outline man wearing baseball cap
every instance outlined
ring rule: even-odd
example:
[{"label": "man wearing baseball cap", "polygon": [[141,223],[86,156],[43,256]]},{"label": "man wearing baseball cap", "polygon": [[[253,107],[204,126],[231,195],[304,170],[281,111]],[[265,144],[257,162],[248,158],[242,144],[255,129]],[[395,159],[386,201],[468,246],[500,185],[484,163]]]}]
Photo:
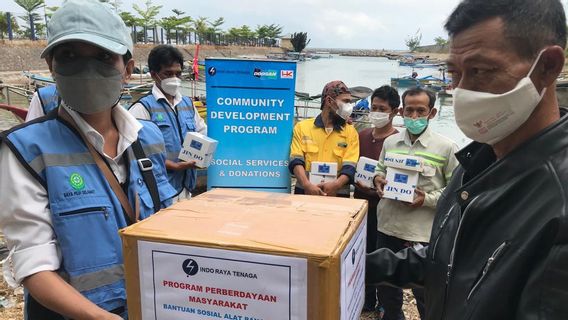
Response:
[{"label": "man wearing baseball cap", "polygon": [[[321,99],[321,112],[316,118],[306,119],[296,124],[293,133],[289,166],[290,172],[296,176],[297,181],[295,189],[296,194],[349,197],[349,183],[353,181],[356,170],[356,165],[359,158],[359,143],[358,134],[353,125],[347,123],[353,110],[350,91],[342,81],[332,81],[325,85]],[[317,183],[310,182],[309,173],[313,162],[326,162],[337,163],[337,178],[332,181]]]},{"label": "man wearing baseball cap", "polygon": [[128,30],[120,17],[96,0],[68,0],[54,14],[48,25],[48,45],[42,53],[56,82],[61,101],[57,111],[3,133],[0,137],[0,189],[13,191],[0,193],[0,224],[10,250],[8,262],[3,265],[5,279],[12,285],[23,284],[26,290],[24,317],[29,320],[76,319],[122,319],[127,317],[122,250],[118,230],[147,217],[168,204],[175,191],[167,181],[164,142],[159,129],[149,121],[139,122],[119,105],[122,85],[130,76],[134,64],[132,58],[133,46]]}]

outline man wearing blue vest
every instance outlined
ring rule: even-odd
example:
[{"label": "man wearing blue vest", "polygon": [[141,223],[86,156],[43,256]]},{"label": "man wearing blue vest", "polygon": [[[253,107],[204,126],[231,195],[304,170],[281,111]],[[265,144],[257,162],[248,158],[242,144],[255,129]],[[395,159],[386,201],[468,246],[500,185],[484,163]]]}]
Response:
[{"label": "man wearing blue vest", "polygon": [[50,85],[38,89],[34,94],[31,101],[29,106],[28,111],[26,118],[26,122],[33,120],[42,116],[46,115],[53,110],[56,109],[59,104],[60,100],[56,85]]},{"label": "man wearing blue vest", "polygon": [[118,15],[96,0],[67,0],[54,14],[48,25],[48,44],[42,53],[53,75],[62,100],[57,111],[0,134],[0,195],[0,225],[10,251],[7,262],[3,266],[5,279],[12,285],[23,284],[25,291],[25,320],[99,319],[108,320],[127,319],[127,310],[122,247],[118,230],[145,218],[170,203],[175,191],[167,181],[164,140],[158,128],[150,121],[138,121],[118,104],[123,83],[129,78],[133,68],[133,46],[129,30]]},{"label": "man wearing blue vest", "polygon": [[151,93],[132,105],[129,110],[137,119],[150,120],[157,124],[163,134],[166,145],[167,156],[166,165],[170,182],[177,191],[178,195],[173,200],[177,201],[190,198],[196,183],[195,161],[184,162],[177,159],[187,132],[197,132],[207,135],[207,127],[204,121],[199,115],[190,98],[180,93],[181,81],[181,75],[183,67],[183,54],[176,48],[169,45],[160,45],[151,50],[148,59],[148,65],[151,75],[155,82]]}]

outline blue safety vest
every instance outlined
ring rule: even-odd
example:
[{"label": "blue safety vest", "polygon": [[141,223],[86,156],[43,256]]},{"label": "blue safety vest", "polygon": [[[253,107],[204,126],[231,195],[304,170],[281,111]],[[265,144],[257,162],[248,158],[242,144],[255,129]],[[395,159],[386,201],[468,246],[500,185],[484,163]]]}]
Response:
[{"label": "blue safety vest", "polygon": [[[47,191],[52,224],[62,256],[62,264],[59,273],[69,284],[91,301],[106,310],[115,310],[126,306],[122,245],[118,230],[127,226],[129,223],[119,201],[105,177],[98,167],[78,133],[53,113],[46,117],[43,117],[3,133],[0,140],[7,145],[30,173]],[[148,121],[142,121],[143,127],[137,134],[145,154],[151,161],[162,207],[169,205],[176,192],[168,182],[165,167],[165,148],[161,134],[154,124]],[[133,208],[135,208],[135,198],[137,193],[140,200],[140,219],[144,219],[154,213],[152,198],[145,183],[137,160],[131,147],[124,154],[129,166],[127,183],[124,187]],[[30,319],[44,319],[40,316],[35,315]]]},{"label": "blue safety vest", "polygon": [[[180,161],[178,157],[181,150],[186,133],[196,131],[195,114],[195,109],[191,101],[188,97],[182,97],[182,101],[177,106],[177,114],[164,99],[157,100],[151,93],[137,101],[144,106],[151,116],[151,121],[157,125],[162,133],[164,138],[166,147],[167,159],[176,162]],[[168,171],[169,180],[172,186],[180,193],[185,188],[190,191],[195,187],[196,181],[196,169],[189,169],[185,171]]]},{"label": "blue safety vest", "polygon": [[45,87],[40,88],[37,90],[38,96],[45,116],[50,112],[58,107],[60,98],[57,91],[56,85],[50,85]]}]

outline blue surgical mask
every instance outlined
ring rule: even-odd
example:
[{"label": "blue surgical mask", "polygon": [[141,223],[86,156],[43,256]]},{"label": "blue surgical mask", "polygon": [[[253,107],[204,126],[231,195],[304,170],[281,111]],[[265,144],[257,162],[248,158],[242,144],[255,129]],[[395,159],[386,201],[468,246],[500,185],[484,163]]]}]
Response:
[{"label": "blue surgical mask", "polygon": [[419,117],[415,119],[414,119],[410,117],[404,117],[404,124],[407,129],[410,133],[414,135],[418,135],[422,133],[426,128],[428,124],[428,116],[424,116],[426,117]]}]

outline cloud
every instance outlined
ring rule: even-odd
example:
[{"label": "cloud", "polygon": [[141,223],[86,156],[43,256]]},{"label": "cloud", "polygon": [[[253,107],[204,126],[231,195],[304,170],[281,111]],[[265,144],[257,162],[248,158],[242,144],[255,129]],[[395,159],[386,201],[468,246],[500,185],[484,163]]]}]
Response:
[{"label": "cloud", "polygon": [[331,35],[337,37],[341,40],[349,40],[371,32],[386,31],[386,27],[377,20],[372,18],[364,12],[342,11],[334,9],[325,9],[318,17],[314,23],[319,31],[325,32],[327,30],[331,30]]}]

